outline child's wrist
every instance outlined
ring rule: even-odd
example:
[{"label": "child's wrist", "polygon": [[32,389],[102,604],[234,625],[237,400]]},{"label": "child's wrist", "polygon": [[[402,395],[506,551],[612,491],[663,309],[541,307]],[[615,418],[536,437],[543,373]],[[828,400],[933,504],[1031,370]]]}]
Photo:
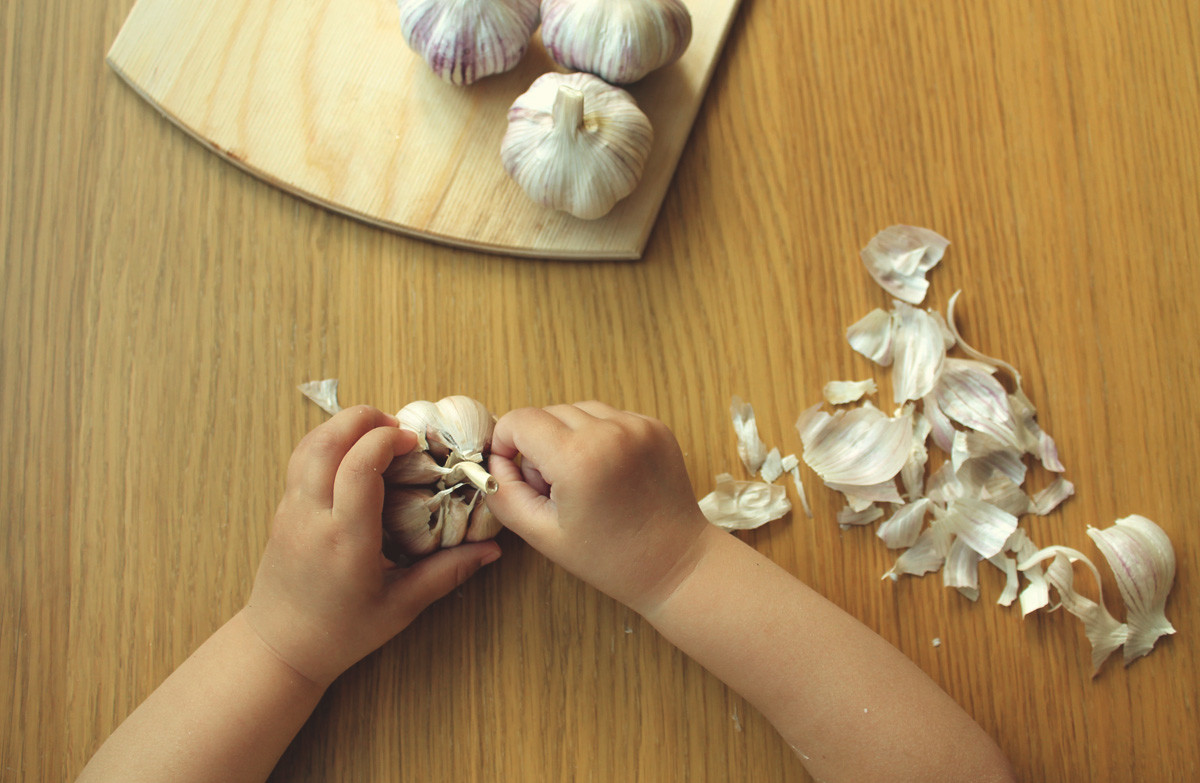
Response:
[{"label": "child's wrist", "polygon": [[243,607],[230,622],[230,625],[237,625],[247,653],[267,659],[280,669],[281,678],[294,678],[297,688],[315,689],[323,693],[342,672],[318,671],[312,666],[301,666],[285,657],[284,653],[268,640],[256,625],[247,609]]},{"label": "child's wrist", "polygon": [[712,557],[715,551],[723,545],[725,539],[730,538],[729,534],[704,520],[704,525],[691,543],[684,555],[677,560],[670,570],[653,588],[640,598],[632,608],[654,625],[656,618],[667,611],[673,599],[702,568],[704,562]]}]

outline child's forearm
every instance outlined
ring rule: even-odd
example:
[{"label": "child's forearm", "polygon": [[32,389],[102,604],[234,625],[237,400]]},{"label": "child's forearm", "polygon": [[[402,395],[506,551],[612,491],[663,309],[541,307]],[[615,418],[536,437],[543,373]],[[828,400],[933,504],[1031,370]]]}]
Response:
[{"label": "child's forearm", "polygon": [[176,783],[195,781],[264,781],[320,699],[324,689],[300,675],[273,654],[239,613],[207,640],[124,721],[93,757],[78,780],[84,783],[103,781],[169,781]]},{"label": "child's forearm", "polygon": [[914,664],[883,639],[740,540],[712,526],[702,536],[695,565],[665,601],[644,615],[664,636],[749,701],[772,722],[818,780],[940,780],[984,781],[1013,779],[1008,762],[977,724]]}]

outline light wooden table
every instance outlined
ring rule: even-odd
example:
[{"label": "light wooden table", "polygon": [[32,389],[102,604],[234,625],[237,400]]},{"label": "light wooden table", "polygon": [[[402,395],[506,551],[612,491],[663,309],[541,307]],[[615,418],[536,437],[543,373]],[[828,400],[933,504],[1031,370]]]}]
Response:
[{"label": "light wooden table", "polygon": [[[963,329],[978,347],[1017,364],[1079,491],[1058,514],[1025,523],[1034,538],[1096,553],[1084,530],[1135,512],[1154,518],[1173,538],[1180,563],[1168,614],[1180,632],[1127,670],[1114,659],[1092,680],[1081,625],[1063,613],[1028,618],[995,605],[999,575],[985,570],[984,597],[974,605],[932,579],[880,582],[893,556],[867,530],[839,531],[837,497],[806,474],[816,518],[795,515],[744,537],[907,652],[996,738],[1028,781],[1200,780],[1197,660],[1200,404],[1200,17],[1191,2],[745,0],[642,262],[601,264],[522,261],[442,248],[386,233],[298,201],[235,170],[163,120],[102,64],[131,1],[12,0],[0,9],[0,401],[0,542],[0,779],[69,780],[113,727],[245,599],[294,443],[325,417],[293,389],[308,378],[339,376],[344,400],[395,409],[408,400],[467,392],[498,410],[592,397],[660,416],[679,433],[698,496],[720,471],[738,468],[726,409],[734,393],[755,403],[767,441],[798,450],[793,422],[829,379],[867,376],[872,369],[843,342],[844,327],[888,299],[865,275],[856,253],[877,229],[898,221],[934,227],[954,242],[932,279],[931,307],[963,288]],[[504,534],[505,556],[340,680],[280,763],[278,781],[763,781],[805,780],[801,765],[761,717],[637,618]],[[1120,609],[1113,581],[1105,576],[1110,607]]]}]

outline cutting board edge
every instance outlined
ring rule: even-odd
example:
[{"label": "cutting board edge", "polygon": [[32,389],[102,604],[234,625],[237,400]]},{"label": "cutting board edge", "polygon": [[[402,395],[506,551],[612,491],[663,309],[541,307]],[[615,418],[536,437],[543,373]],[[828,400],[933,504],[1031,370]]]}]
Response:
[{"label": "cutting board edge", "polygon": [[455,248],[491,254],[543,260],[588,261],[640,261],[657,216],[649,220],[635,245],[604,250],[573,247],[534,247],[482,242],[466,238],[424,231],[352,210],[291,185],[247,164],[237,155],[209,140],[167,109],[127,74],[113,57],[111,48],[105,58],[106,65],[141,98],[159,114],[205,148],[236,167],[257,179],[290,195],[335,213],[396,234]]}]

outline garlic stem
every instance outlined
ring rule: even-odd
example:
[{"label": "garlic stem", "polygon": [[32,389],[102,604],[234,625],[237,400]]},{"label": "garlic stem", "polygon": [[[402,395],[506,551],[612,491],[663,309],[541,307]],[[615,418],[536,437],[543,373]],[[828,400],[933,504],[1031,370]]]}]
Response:
[{"label": "garlic stem", "polygon": [[582,91],[567,85],[560,85],[557,92],[552,109],[552,115],[554,127],[557,131],[568,134],[573,140],[583,126],[584,118],[584,96]]}]

